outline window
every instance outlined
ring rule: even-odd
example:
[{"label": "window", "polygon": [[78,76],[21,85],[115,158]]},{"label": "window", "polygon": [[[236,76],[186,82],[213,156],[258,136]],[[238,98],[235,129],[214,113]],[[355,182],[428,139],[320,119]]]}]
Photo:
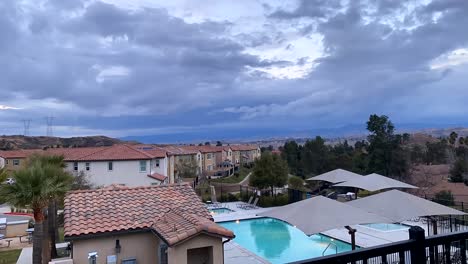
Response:
[{"label": "window", "polygon": [[141,161],[139,162],[140,172],[146,172],[147,168],[146,170],[146,161]]},{"label": "window", "polygon": [[212,158],[212,154],[210,153],[208,153],[207,156],[207,160],[210,160]]},{"label": "window", "polygon": [[160,167],[160,161],[158,158],[156,161],[156,167]]},{"label": "window", "polygon": [[6,160],[6,164],[8,165],[9,164],[9,160],[7,158]]},{"label": "window", "polygon": [[78,162],[74,162],[74,163],[73,167],[74,166],[73,170],[76,171],[78,171]]},{"label": "window", "polygon": [[19,166],[20,161],[18,160],[20,159],[13,159],[13,165],[15,166]]},{"label": "window", "polygon": [[97,262],[98,255],[97,252],[92,252],[88,253],[88,263],[91,264],[96,264]]},{"label": "window", "polygon": [[197,154],[198,160],[200,160],[200,154]]},{"label": "window", "polygon": [[229,151],[228,154],[228,156],[231,156],[232,154],[233,153]]},{"label": "window", "polygon": [[212,171],[213,170],[213,166],[211,165],[208,166],[208,171]]},{"label": "window", "polygon": [[126,259],[122,260],[122,262],[120,263],[125,264],[137,264],[137,262],[135,258],[130,258],[132,259]]},{"label": "window", "polygon": [[108,162],[108,171],[113,171],[113,162]]},{"label": "window", "polygon": [[86,164],[85,162],[86,171],[89,171],[90,169],[90,164],[88,161]]}]

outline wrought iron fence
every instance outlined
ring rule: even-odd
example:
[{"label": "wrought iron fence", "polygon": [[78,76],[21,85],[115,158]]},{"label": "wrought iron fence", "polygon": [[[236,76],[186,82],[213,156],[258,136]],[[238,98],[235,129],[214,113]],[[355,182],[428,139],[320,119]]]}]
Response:
[{"label": "wrought iron fence", "polygon": [[424,229],[417,226],[409,228],[409,239],[407,240],[374,247],[360,249],[353,251],[313,259],[293,262],[299,264],[320,264],[343,263],[370,264],[399,264],[403,263],[410,264],[421,264],[425,263],[432,264],[457,264],[466,263],[466,242],[468,235],[467,231],[438,235],[425,238]]}]

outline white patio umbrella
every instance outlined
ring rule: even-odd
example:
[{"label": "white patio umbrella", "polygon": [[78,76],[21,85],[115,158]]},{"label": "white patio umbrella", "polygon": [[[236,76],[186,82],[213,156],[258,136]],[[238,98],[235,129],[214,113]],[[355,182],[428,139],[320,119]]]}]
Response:
[{"label": "white patio umbrella", "polygon": [[317,176],[307,179],[307,181],[326,181],[332,183],[338,183],[348,181],[362,177],[363,176],[346,170],[340,169],[336,169],[329,172],[321,174]]},{"label": "white patio umbrella", "polygon": [[418,187],[399,181],[374,173],[369,175],[358,178],[333,185],[335,187],[353,187],[370,191],[376,191],[385,189],[404,188],[418,188]]},{"label": "white patio umbrella", "polygon": [[390,219],[394,222],[400,222],[417,217],[445,215],[467,215],[465,213],[443,205],[397,190],[391,190],[385,192],[373,195],[348,202],[345,204],[358,208],[383,216]]},{"label": "white patio umbrella", "polygon": [[350,225],[372,223],[391,223],[392,221],[385,217],[372,213],[366,211],[322,196],[315,197],[272,209],[256,215],[279,219],[295,226],[307,235],[311,235],[332,229],[344,227],[348,229],[351,236],[352,248],[355,249],[355,234],[356,230],[351,228]]}]

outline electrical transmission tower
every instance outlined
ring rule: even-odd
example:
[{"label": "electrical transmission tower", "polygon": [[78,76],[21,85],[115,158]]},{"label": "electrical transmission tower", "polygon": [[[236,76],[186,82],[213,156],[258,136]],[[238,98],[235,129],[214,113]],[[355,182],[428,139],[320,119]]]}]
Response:
[{"label": "electrical transmission tower", "polygon": [[53,122],[54,118],[53,116],[49,116],[47,117],[46,118],[46,122],[47,126],[46,135],[50,137],[51,136],[53,136]]},{"label": "electrical transmission tower", "polygon": [[22,121],[24,125],[24,136],[29,136],[29,131],[31,119],[26,119],[22,120]]}]

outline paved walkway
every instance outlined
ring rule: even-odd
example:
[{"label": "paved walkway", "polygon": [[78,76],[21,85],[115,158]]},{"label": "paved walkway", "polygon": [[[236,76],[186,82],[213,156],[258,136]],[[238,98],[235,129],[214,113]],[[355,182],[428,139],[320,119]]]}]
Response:
[{"label": "paved walkway", "polygon": [[249,172],[249,174],[238,184],[242,185],[246,185],[245,186],[249,185],[249,181],[251,180],[249,180],[252,173],[253,172]]},{"label": "paved walkway", "polygon": [[227,264],[262,264],[269,263],[269,262],[254,254],[232,241],[231,241],[224,244],[224,263]]},{"label": "paved walkway", "polygon": [[[26,247],[28,248],[23,248],[23,249],[18,259],[16,264],[32,264],[32,247]],[[69,243],[60,243],[56,244],[57,249],[58,248],[62,248],[67,247],[67,244]]]},{"label": "paved walkway", "polygon": [[23,248],[23,249],[18,259],[16,264],[32,264],[32,247],[26,247],[28,248]]}]

